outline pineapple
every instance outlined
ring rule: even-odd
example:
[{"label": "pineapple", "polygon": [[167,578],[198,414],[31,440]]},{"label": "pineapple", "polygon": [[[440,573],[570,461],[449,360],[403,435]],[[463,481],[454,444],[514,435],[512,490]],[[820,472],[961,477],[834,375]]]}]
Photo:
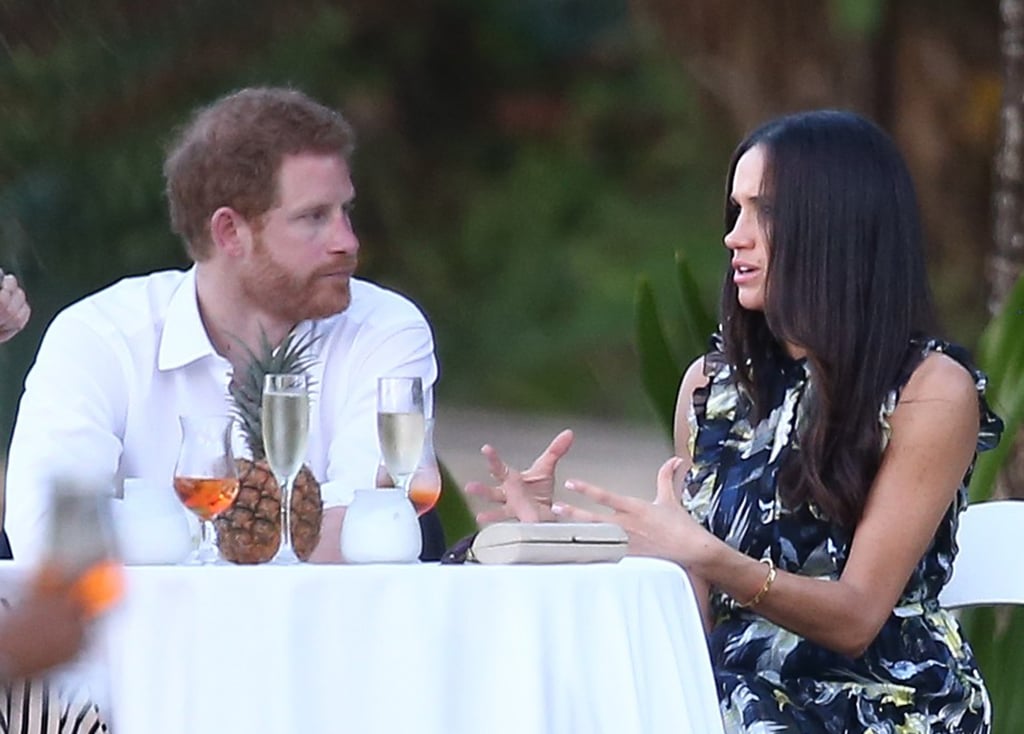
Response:
[{"label": "pineapple", "polygon": [[[234,410],[253,458],[236,460],[240,484],[239,492],[232,507],[215,519],[221,555],[227,560],[242,564],[262,563],[272,559],[280,544],[281,532],[281,491],[267,461],[262,436],[262,388],[265,375],[275,373],[301,373],[311,364],[310,349],[318,337],[297,338],[293,330],[275,350],[263,334],[257,355],[247,348],[249,362],[243,374],[233,374],[229,388],[234,404]],[[322,515],[322,502],[319,484],[307,466],[303,466],[294,482],[291,503],[292,542],[296,553],[302,560],[307,560],[319,541]]]}]

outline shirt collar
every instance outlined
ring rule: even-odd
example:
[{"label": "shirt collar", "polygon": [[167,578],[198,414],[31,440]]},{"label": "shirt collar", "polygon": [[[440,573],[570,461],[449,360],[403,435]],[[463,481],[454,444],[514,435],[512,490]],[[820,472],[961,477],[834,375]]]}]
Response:
[{"label": "shirt collar", "polygon": [[196,266],[189,269],[168,303],[158,354],[158,368],[162,371],[175,369],[216,353],[200,316],[196,288]]},{"label": "shirt collar", "polygon": [[[158,354],[158,369],[163,371],[176,369],[208,356],[218,356],[203,323],[199,312],[196,285],[196,267],[192,266],[186,273],[185,277],[173,294],[167,308]],[[311,333],[315,338],[321,331],[320,322],[311,320],[306,320],[297,324],[296,333],[301,336]],[[318,358],[322,347],[318,339],[311,352]]]}]

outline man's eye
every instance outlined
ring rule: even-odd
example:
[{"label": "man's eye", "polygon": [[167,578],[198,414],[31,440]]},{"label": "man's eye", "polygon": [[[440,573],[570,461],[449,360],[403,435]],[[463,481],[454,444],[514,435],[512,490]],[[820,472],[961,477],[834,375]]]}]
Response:
[{"label": "man's eye", "polygon": [[344,213],[348,216],[352,214],[356,207],[355,201],[349,201],[344,204],[342,208]]},{"label": "man's eye", "polygon": [[321,223],[327,220],[329,216],[327,210],[314,210],[305,215],[306,219],[314,223]]}]

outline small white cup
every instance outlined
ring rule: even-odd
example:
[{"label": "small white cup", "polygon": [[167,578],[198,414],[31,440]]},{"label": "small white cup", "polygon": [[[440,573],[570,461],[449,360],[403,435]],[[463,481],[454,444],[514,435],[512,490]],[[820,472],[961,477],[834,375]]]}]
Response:
[{"label": "small white cup", "polygon": [[402,489],[355,490],[353,500],[346,510],[341,532],[340,544],[342,556],[348,563],[407,563],[417,561],[422,548],[422,537],[416,512]]},{"label": "small white cup", "polygon": [[177,498],[170,483],[138,478],[124,480],[123,498],[111,498],[113,521],[122,559],[126,565],[156,565],[181,563],[193,549],[193,539],[186,510]]}]

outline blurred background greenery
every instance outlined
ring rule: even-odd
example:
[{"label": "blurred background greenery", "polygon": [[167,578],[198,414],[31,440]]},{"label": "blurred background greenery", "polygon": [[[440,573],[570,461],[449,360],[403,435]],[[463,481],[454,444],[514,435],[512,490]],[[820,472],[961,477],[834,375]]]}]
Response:
[{"label": "blurred background greenery", "polygon": [[996,4],[959,0],[788,0],[756,4],[737,0],[299,0],[5,0],[0,3],[0,265],[22,277],[35,308],[31,327],[1,352],[0,427],[8,434],[21,384],[43,330],[57,308],[123,276],[186,263],[181,246],[168,232],[161,178],[162,146],[190,109],[236,87],[253,84],[293,84],[345,112],[361,135],[353,172],[360,197],[354,218],[363,244],[361,274],[407,293],[423,307],[434,324],[443,373],[440,401],[533,412],[584,414],[652,424],[656,418],[642,390],[632,335],[634,283],[645,276],[656,291],[674,291],[673,252],[683,251],[711,305],[725,264],[720,227],[724,171],[730,150],[742,133],[769,115],[814,105],[859,109],[892,131],[904,149],[920,184],[940,305],[954,336],[972,345],[985,319],[985,261],[991,249],[992,162],[997,140],[1001,89]]}]

